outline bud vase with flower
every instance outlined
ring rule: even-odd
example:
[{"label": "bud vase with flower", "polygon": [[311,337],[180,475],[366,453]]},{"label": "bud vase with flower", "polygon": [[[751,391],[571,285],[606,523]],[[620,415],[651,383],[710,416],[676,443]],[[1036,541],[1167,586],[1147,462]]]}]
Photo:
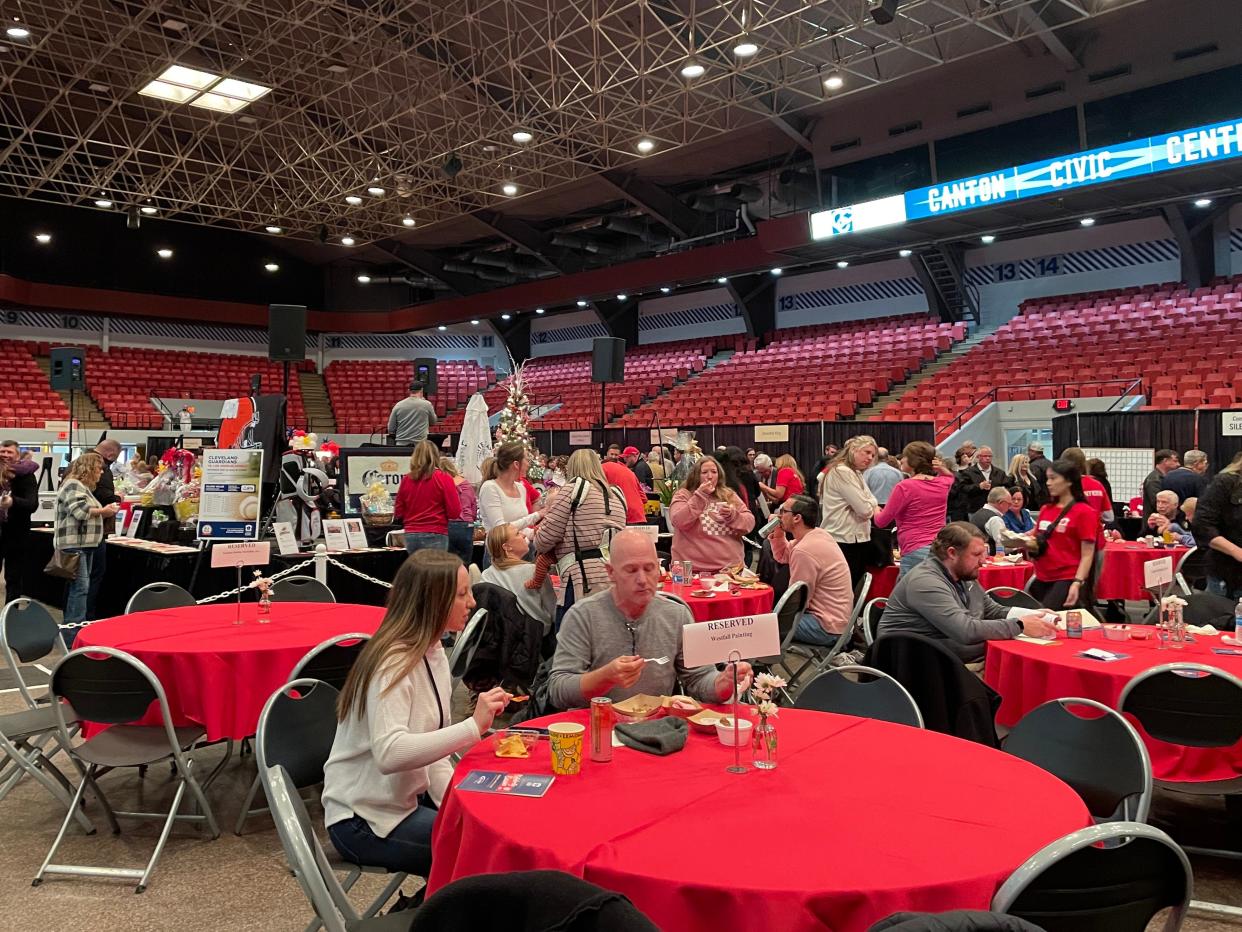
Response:
[{"label": "bud vase with flower", "polygon": [[767,673],[761,673],[756,676],[751,692],[759,719],[753,730],[752,744],[754,765],[757,769],[768,770],[775,769],[777,765],[778,737],[776,720],[778,712],[778,706],[775,698],[777,691],[787,685],[783,678]]},{"label": "bud vase with flower", "polygon": [[271,608],[271,592],[273,584],[273,580],[262,575],[261,571],[254,570],[255,581],[254,585],[259,592],[258,613],[258,623],[269,623]]}]

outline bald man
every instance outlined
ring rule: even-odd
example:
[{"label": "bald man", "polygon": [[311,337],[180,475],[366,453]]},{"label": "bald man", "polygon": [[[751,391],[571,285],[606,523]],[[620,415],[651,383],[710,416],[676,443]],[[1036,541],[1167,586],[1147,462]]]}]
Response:
[{"label": "bald man", "polygon": [[[688,695],[707,702],[723,702],[732,698],[733,676],[731,665],[719,673],[713,665],[686,669],[682,655],[682,628],[694,620],[685,606],[656,597],[660,571],[654,544],[647,535],[634,531],[622,531],[612,538],[607,569],[612,588],[577,601],[567,613],[561,627],[549,677],[549,700],[557,709],[585,708],[595,696],[606,696],[616,702],[637,694],[664,695],[673,694],[678,680]],[[749,662],[737,664],[740,690],[748,689],[753,674]],[[665,656],[671,662],[657,665],[648,660]]]},{"label": "bald man", "polygon": [[[104,468],[99,481],[93,493],[101,507],[121,501],[115,490],[112,467],[120,455],[121,445],[116,440],[104,439],[99,442],[94,451],[104,459]],[[86,620],[97,620],[96,603],[98,594],[106,568],[106,552],[108,535],[114,532],[116,525],[114,517],[106,517],[104,521],[104,536],[94,553],[91,562],[90,584],[88,592]]]}]

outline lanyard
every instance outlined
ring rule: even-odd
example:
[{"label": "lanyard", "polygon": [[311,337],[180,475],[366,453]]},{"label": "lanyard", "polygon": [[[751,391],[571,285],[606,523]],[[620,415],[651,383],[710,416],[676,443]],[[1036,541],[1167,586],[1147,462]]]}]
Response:
[{"label": "lanyard", "polygon": [[439,716],[439,729],[444,729],[446,725],[444,709],[437,684],[433,675],[428,658],[424,655],[424,662],[431,688],[437,704]]}]

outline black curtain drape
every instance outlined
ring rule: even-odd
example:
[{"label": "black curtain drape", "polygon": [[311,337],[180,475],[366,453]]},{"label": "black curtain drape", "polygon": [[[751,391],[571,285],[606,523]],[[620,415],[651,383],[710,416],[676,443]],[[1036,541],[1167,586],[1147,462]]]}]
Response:
[{"label": "black curtain drape", "polygon": [[1227,415],[1235,424],[1242,415],[1242,411],[1235,410],[1231,411],[1208,410],[1199,412],[1198,439],[1197,448],[1203,450],[1208,456],[1209,470],[1214,473],[1221,468],[1229,464],[1242,449],[1242,435],[1224,436],[1223,425]]},{"label": "black curtain drape", "polygon": [[1053,418],[1053,451],[1059,451],[1071,446],[1091,447],[1173,449],[1181,455],[1187,450],[1195,448],[1196,432],[1196,411],[1181,411],[1131,412],[1107,412],[1072,414]]}]

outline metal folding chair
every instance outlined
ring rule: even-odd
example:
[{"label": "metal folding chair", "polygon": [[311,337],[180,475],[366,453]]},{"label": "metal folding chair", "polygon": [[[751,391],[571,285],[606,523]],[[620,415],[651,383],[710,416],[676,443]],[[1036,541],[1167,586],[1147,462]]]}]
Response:
[{"label": "metal folding chair", "polygon": [[657,596],[666,600],[680,605],[691,611],[689,603],[684,599],[676,594],[662,591],[658,591]]},{"label": "metal folding chair", "polygon": [[[786,659],[800,617],[804,610],[809,594],[809,589],[805,582],[797,581],[790,585],[774,606],[773,612],[777,615],[781,644],[781,654],[752,660],[752,666],[756,672],[771,672],[775,666],[780,664],[791,677],[794,671]],[[791,697],[787,686],[784,693],[787,700]]]},{"label": "metal folding chair", "polygon": [[451,689],[455,690],[468,670],[484,632],[487,618],[487,609],[478,609],[471,617],[453,644],[448,660],[452,681]]},{"label": "metal folding chair", "polygon": [[[1153,790],[1151,764],[1146,748],[1132,725],[1119,713],[1096,701],[1080,698],[1053,699],[1031,710],[1016,724],[1002,744],[1003,750],[1036,765],[1058,777],[1079,793],[1097,822],[1112,821],[1147,822]],[[1083,717],[1071,711],[1074,706],[1093,710],[1093,717]]]},{"label": "metal folding chair", "polygon": [[863,610],[860,623],[862,627],[865,643],[868,647],[873,644],[878,630],[878,625],[888,601],[887,597],[878,597],[868,601]]},{"label": "metal folding chair", "polygon": [[852,609],[845,627],[832,646],[826,648],[793,640],[785,653],[803,657],[807,660],[797,671],[792,673],[787,686],[792,692],[796,683],[805,674],[817,675],[830,667],[834,658],[852,644],[873,579],[872,573],[866,572],[855,589]]},{"label": "metal folding chair", "polygon": [[[192,772],[193,761],[184,751],[205,735],[200,726],[177,728],[173,726],[165,693],[157,677],[144,663],[126,652],[106,647],[88,647],[69,652],[53,669],[50,690],[62,744],[70,744],[66,702],[84,720],[113,726],[67,751],[83,776],[59,832],[32,883],[37,887],[47,874],[137,879],[136,893],[144,892],[176,820],[207,825],[213,839],[220,833],[203,789]],[[121,833],[117,816],[139,819],[163,819],[163,827],[151,857],[143,869],[53,863],[53,859],[88,786],[97,797],[114,834]],[[178,788],[166,813],[114,811],[95,780],[105,770],[148,765],[170,759]],[[143,717],[153,702],[157,703],[163,724],[154,726],[132,724]],[[187,786],[202,812],[183,814],[179,811]]]},{"label": "metal folding chair", "polygon": [[992,899],[992,910],[1024,918],[1047,932],[1144,932],[1154,914],[1170,907],[1164,932],[1177,932],[1182,925],[1192,892],[1192,869],[1185,853],[1165,832],[1138,822],[1111,822],[1079,830],[1056,840],[1033,855],[1007,879]]},{"label": "metal folding chair", "polygon": [[[794,708],[850,715],[922,728],[923,720],[916,702],[910,694],[897,680],[877,669],[860,665],[845,665],[823,672],[810,681],[798,695]],[[852,681],[846,674],[867,678]]]},{"label": "metal folding chair", "polygon": [[1000,604],[1010,608],[1038,609],[1042,607],[1040,602],[1033,597],[1029,592],[1009,586],[999,586],[986,590],[987,595]]},{"label": "metal folding chair", "polygon": [[[313,829],[299,791],[320,784],[335,733],[338,690],[317,680],[303,678],[288,682],[270,696],[260,715],[256,741],[260,778],[290,865],[317,915],[305,932],[314,932],[322,922],[328,930],[343,928],[345,922],[375,916],[408,877],[404,872],[393,873],[383,889],[360,916],[346,895],[363,873],[390,873],[382,868],[352,864],[324,851]],[[301,846],[312,850],[313,860],[307,860]],[[336,871],[346,872],[344,882],[337,881]],[[317,882],[323,886],[313,894],[309,887]],[[278,772],[280,777],[279,786],[270,778]]]},{"label": "metal folding chair", "polygon": [[299,575],[292,575],[277,580],[272,587],[272,601],[285,602],[335,603],[337,600],[329,587],[314,577]]},{"label": "metal folding chair", "polygon": [[[324,641],[306,653],[295,666],[287,682],[303,679],[322,681],[338,691],[343,689],[348,675],[371,635],[355,632],[335,636]],[[245,797],[234,828],[234,834],[241,835],[249,818],[268,811],[266,807],[251,807],[260,789],[260,779],[257,772]]]},{"label": "metal folding chair", "polygon": [[1182,592],[1188,596],[1197,590],[1205,589],[1208,574],[1207,555],[1206,551],[1196,546],[1189,549],[1179,560],[1174,570],[1174,578]]},{"label": "metal folding chair", "polygon": [[125,614],[162,609],[192,606],[198,604],[190,592],[175,584],[163,582],[153,582],[143,586],[130,597],[125,608]]}]

